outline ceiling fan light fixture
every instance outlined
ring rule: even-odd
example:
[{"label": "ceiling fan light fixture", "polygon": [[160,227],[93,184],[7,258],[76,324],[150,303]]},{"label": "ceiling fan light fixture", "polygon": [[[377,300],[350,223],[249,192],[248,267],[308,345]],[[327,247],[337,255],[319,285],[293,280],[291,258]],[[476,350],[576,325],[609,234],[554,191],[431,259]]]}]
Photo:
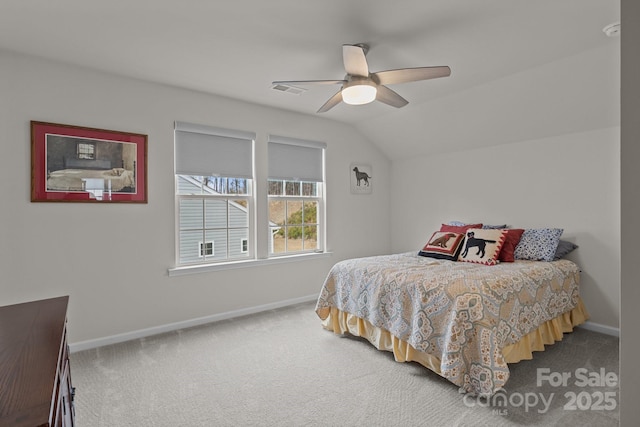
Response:
[{"label": "ceiling fan light fixture", "polygon": [[376,99],[377,89],[371,82],[359,82],[352,85],[345,85],[342,90],[342,98],[345,103],[352,105],[362,105],[370,103]]}]

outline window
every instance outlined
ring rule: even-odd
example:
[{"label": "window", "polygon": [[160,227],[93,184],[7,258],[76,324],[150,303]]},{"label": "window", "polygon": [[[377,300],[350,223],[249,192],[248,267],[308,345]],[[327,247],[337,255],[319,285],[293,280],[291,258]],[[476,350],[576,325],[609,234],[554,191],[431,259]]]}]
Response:
[{"label": "window", "polygon": [[269,253],[274,256],[286,254],[323,251],[324,247],[324,154],[325,144],[312,141],[307,141],[275,136],[269,136],[269,169],[268,192],[269,232]]},{"label": "window", "polygon": [[200,242],[200,257],[208,256],[212,256],[214,254],[214,250],[213,248],[214,243],[212,242]]},{"label": "window", "polygon": [[87,143],[78,143],[77,146],[77,158],[80,159],[87,159],[91,160],[95,159],[95,144]]},{"label": "window", "polygon": [[255,135],[250,133],[191,124],[176,121],[175,137],[176,163],[175,167],[176,185],[177,227],[177,259],[179,265],[209,263],[252,258],[254,253],[252,238],[254,234],[254,208],[252,184],[253,168],[253,142]]}]

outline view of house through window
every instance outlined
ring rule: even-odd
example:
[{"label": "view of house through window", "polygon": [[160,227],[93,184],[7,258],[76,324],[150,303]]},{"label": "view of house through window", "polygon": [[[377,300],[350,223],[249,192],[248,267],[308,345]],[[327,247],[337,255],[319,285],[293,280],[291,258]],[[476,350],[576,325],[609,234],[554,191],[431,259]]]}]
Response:
[{"label": "view of house through window", "polygon": [[254,227],[255,221],[253,190],[253,147],[255,139],[255,133],[184,122],[175,122],[175,164],[177,265],[205,264],[250,259],[255,257]]},{"label": "view of house through window", "polygon": [[249,207],[251,191],[251,180],[222,177],[209,177],[185,175],[177,175],[179,230],[179,262],[182,264],[229,260],[247,258],[249,254],[248,246],[249,236]]},{"label": "view of house through window", "polygon": [[[178,266],[219,263],[319,252],[324,251],[324,167],[325,143],[272,135],[267,136],[268,170],[255,171],[254,156],[255,133],[184,122],[175,122],[176,256]],[[267,183],[267,194],[255,194],[254,174],[266,175]],[[267,216],[257,217],[256,200],[263,201],[264,196],[268,202]]]}]

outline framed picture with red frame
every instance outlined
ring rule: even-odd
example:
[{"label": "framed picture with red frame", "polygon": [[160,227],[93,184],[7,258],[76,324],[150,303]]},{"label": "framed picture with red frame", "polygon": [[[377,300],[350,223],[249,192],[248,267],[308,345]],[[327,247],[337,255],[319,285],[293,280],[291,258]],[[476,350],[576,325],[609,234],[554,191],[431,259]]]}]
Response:
[{"label": "framed picture with red frame", "polygon": [[31,202],[42,202],[147,203],[147,135],[117,131],[35,121],[31,121]]}]

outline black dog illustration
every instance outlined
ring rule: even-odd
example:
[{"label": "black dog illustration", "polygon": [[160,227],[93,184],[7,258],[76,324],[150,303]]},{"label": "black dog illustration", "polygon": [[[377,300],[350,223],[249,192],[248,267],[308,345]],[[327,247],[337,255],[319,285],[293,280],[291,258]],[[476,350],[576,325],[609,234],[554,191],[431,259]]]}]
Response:
[{"label": "black dog illustration", "polygon": [[476,247],[479,249],[476,255],[479,255],[482,259],[485,255],[485,249],[487,243],[496,243],[496,240],[488,240],[474,237],[474,232],[467,232],[467,239],[463,253],[461,255],[462,257],[466,257],[468,253],[469,248]]},{"label": "black dog illustration", "polygon": [[373,177],[369,176],[366,172],[360,172],[357,167],[354,167],[353,172],[354,170],[357,181],[357,186],[360,186],[361,181],[364,180],[366,186],[369,186],[369,182],[368,180]]}]

